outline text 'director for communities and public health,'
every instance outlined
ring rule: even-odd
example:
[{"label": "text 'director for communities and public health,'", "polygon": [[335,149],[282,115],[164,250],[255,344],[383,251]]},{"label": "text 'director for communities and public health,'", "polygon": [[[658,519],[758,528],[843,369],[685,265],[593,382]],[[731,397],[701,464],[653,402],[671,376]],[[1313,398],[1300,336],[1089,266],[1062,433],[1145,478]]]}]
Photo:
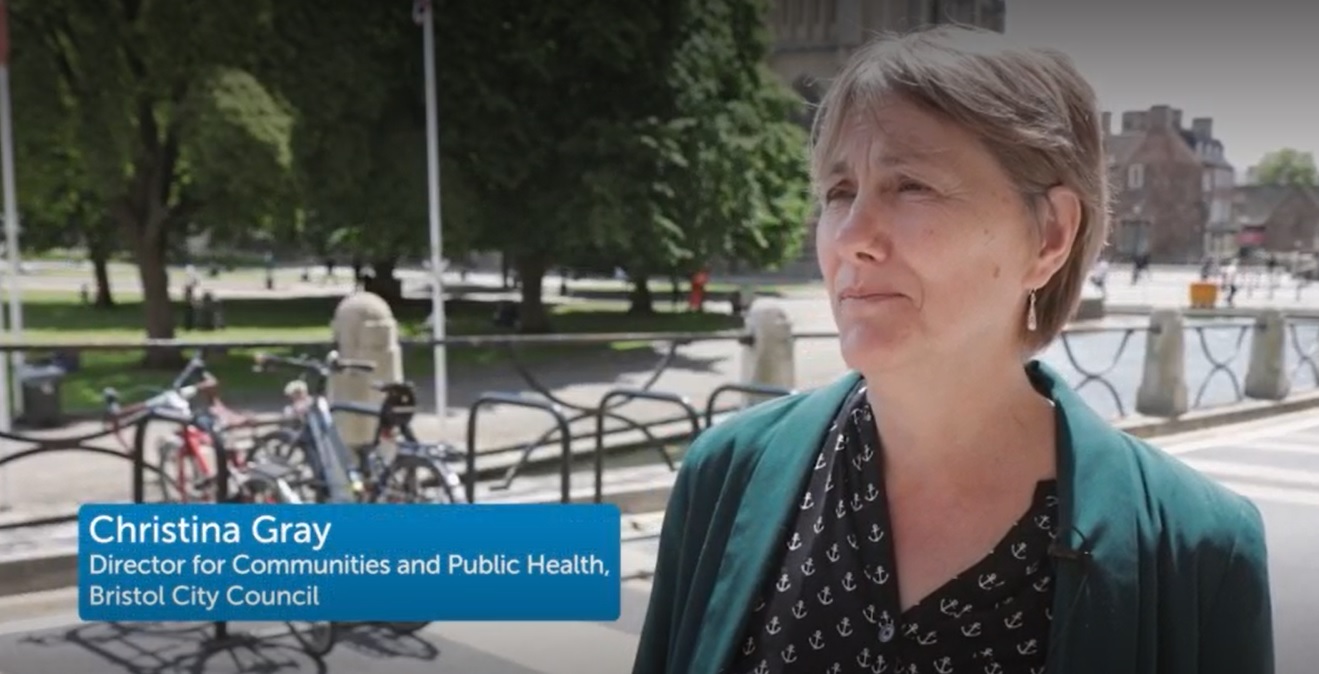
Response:
[{"label": "text 'director for communities and public health,'", "polygon": [[617,620],[620,610],[620,512],[611,505],[406,505],[88,504],[79,510],[79,615],[85,621],[266,621]]}]

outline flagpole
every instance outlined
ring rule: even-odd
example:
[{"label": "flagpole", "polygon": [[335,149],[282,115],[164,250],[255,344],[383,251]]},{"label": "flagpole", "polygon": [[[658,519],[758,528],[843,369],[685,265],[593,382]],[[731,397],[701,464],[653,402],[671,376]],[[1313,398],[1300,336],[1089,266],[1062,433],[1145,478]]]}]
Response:
[{"label": "flagpole", "polygon": [[432,283],[432,333],[434,341],[434,379],[436,412],[442,433],[445,427],[447,415],[447,359],[444,341],[446,336],[443,275],[440,176],[437,102],[434,45],[434,3],[430,0],[417,0],[413,15],[422,22],[425,78],[430,240]]}]

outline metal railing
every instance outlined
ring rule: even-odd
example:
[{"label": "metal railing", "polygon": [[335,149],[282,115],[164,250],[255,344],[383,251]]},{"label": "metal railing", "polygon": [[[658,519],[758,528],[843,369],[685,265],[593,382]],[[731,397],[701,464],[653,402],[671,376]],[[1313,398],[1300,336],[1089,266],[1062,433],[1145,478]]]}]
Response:
[{"label": "metal railing", "polygon": [[[657,450],[666,467],[676,468],[670,447],[686,443],[716,422],[717,417],[745,407],[741,404],[719,405],[735,393],[747,399],[793,395],[796,389],[749,382],[720,382],[711,388],[702,410],[690,403],[691,392],[666,391],[657,385],[683,347],[714,341],[754,347],[754,336],[746,330],[711,333],[645,333],[546,335],[492,335],[447,337],[441,343],[456,348],[500,346],[523,385],[522,392],[488,391],[470,405],[466,422],[464,483],[469,502],[475,502],[482,475],[481,459],[511,454],[518,457],[493,478],[490,491],[507,490],[544,446],[556,445],[561,501],[571,499],[572,464],[580,442],[594,456],[596,501],[602,499],[606,453],[622,449]],[[1070,325],[1040,357],[1059,369],[1073,387],[1102,412],[1119,419],[1141,411],[1131,399],[1140,388],[1147,362],[1146,343],[1159,332],[1156,324],[1116,321],[1117,325]],[[568,400],[540,378],[518,349],[526,346],[607,344],[623,342],[652,342],[657,361],[637,386],[614,386],[593,404]],[[1256,322],[1248,319],[1187,320],[1184,339],[1187,388],[1194,390],[1193,409],[1233,403],[1247,399],[1243,358],[1253,347]],[[144,476],[162,471],[143,456],[97,446],[93,443],[115,431],[108,429],[92,434],[63,438],[0,432],[0,439],[23,445],[17,450],[0,454],[0,470],[24,459],[56,451],[82,451],[124,459],[133,465],[132,499],[144,500]],[[258,340],[230,341],[143,340],[136,342],[81,342],[55,345],[0,343],[0,352],[66,350],[99,351],[169,348],[201,351],[261,348],[330,350],[334,343],[312,340]],[[1319,317],[1292,316],[1285,325],[1286,369],[1294,391],[1319,387]],[[484,442],[477,426],[490,408],[502,406],[542,411],[553,423],[545,430],[529,429],[526,440],[503,444]],[[795,331],[794,343],[837,339],[835,331]],[[623,413],[621,406],[640,399],[650,403],[650,415]],[[432,348],[435,340],[404,340],[404,348]],[[135,448],[146,444],[147,422],[138,427]],[[660,415],[659,408],[678,408],[679,415]],[[588,421],[592,428],[574,431],[575,426]]]},{"label": "metal railing", "polygon": [[1286,339],[1288,352],[1296,360],[1288,370],[1288,377],[1294,384],[1302,373],[1309,373],[1311,386],[1319,388],[1319,317],[1305,319],[1293,319],[1287,323]]}]

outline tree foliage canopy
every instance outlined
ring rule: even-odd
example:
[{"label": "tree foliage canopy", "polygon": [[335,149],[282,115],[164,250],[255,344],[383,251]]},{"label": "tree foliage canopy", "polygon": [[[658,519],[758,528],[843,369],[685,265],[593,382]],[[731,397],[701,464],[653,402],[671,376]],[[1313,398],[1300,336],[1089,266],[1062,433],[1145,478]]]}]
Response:
[{"label": "tree foliage canopy", "polygon": [[1319,186],[1319,172],[1312,154],[1289,148],[1285,148],[1268,154],[1262,159],[1256,168],[1257,178],[1261,184],[1277,185]]},{"label": "tree foliage canopy", "polygon": [[[410,18],[410,2],[370,0],[312,3],[265,0],[103,0],[15,0],[11,3],[20,184],[24,212],[33,223],[113,222],[141,267],[150,336],[173,335],[165,264],[182,234],[204,230],[223,240],[391,262],[426,250],[428,204],[422,30]],[[807,210],[803,130],[792,121],[800,103],[766,68],[768,0],[487,0],[434,2],[445,251],[450,259],[473,249],[506,253],[522,276],[524,325],[538,324],[541,275],[552,266],[579,261],[625,267],[636,277],[687,272],[713,261],[735,259],[767,267],[796,255]]]}]

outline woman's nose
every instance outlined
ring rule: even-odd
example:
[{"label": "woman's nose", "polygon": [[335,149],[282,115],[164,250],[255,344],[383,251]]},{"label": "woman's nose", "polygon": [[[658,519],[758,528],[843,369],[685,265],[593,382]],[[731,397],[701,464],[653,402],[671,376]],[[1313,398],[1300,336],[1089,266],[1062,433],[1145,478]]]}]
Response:
[{"label": "woman's nose", "polygon": [[881,206],[862,196],[853,201],[849,210],[838,221],[834,231],[833,244],[840,257],[850,260],[880,261],[887,258],[891,250],[892,241],[886,226],[887,217]]}]

